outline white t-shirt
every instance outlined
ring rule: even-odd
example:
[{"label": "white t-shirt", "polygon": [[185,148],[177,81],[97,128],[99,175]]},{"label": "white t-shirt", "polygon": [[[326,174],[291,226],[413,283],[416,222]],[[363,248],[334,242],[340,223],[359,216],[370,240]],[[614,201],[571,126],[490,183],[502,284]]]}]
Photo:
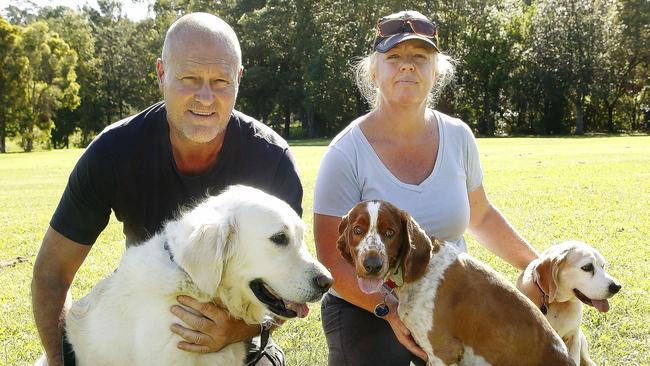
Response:
[{"label": "white t-shirt", "polygon": [[314,213],[332,216],[343,216],[357,203],[366,200],[381,199],[389,202],[413,216],[427,234],[456,244],[459,249],[466,251],[466,245],[463,235],[469,223],[470,213],[468,194],[480,186],[483,178],[476,141],[469,127],[462,121],[434,110],[438,123],[440,141],[434,169],[424,181],[417,185],[404,183],[392,174],[380,159],[358,125],[359,120],[354,121],[333,139],[321,163],[314,194]]}]

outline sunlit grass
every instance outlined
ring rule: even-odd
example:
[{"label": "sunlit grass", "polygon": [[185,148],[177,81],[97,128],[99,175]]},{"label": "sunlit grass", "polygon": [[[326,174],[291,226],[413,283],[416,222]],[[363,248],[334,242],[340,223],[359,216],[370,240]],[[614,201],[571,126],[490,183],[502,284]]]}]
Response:
[{"label": "sunlit grass", "polygon": [[[606,315],[586,308],[583,328],[589,341],[592,357],[598,365],[649,365],[650,340],[650,280],[650,246],[647,239],[650,234],[650,136],[631,137],[478,139],[485,178],[484,185],[492,202],[501,210],[517,230],[540,251],[560,240],[579,239],[591,243],[608,259],[610,272],[624,284],[622,292],[610,301],[611,309]],[[32,317],[29,287],[34,259],[44,232],[66,183],[68,175],[82,150],[3,154],[0,160],[0,263],[24,256],[27,261],[0,268],[0,301],[0,364],[19,365],[33,362],[42,351]],[[285,350],[288,365],[326,365],[327,348],[320,324],[319,306],[315,305],[308,319],[288,321],[274,336]],[[73,286],[73,296],[77,299],[87,292],[98,280],[114,270],[124,249],[120,223],[113,218],[82,266]],[[320,160],[326,149],[324,140],[312,144],[304,140],[296,143],[293,148],[304,184],[303,217],[308,224],[307,241],[313,253],[312,213],[313,188]],[[470,253],[486,261],[514,281],[517,272],[470,239]]]}]

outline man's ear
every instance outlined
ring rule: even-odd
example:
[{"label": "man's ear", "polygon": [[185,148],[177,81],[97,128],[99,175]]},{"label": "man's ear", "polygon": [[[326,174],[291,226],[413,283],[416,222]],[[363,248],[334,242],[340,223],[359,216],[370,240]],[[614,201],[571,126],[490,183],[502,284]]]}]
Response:
[{"label": "man's ear", "polygon": [[184,244],[175,243],[173,247],[173,254],[180,267],[185,270],[197,287],[212,298],[216,297],[216,292],[221,280],[224,264],[230,256],[232,246],[231,242],[234,235],[234,229],[235,225],[229,222],[229,218],[225,215],[214,215],[216,220],[195,226],[186,238],[176,237],[175,240],[186,240]]},{"label": "man's ear", "polygon": [[348,241],[348,224],[349,222],[348,215],[343,216],[338,228],[339,234],[340,235],[337,241],[337,248],[344,259],[351,264],[354,264],[350,251]]},{"label": "man's ear", "polygon": [[401,252],[403,268],[403,280],[406,284],[412,282],[422,277],[426,271],[429,262],[431,257],[432,247],[431,241],[424,231],[414,219],[407,213],[402,211],[402,244]]},{"label": "man's ear", "polygon": [[559,271],[562,264],[566,258],[567,251],[561,251],[563,252],[553,253],[543,258],[535,267],[533,273],[533,278],[538,284],[541,289],[549,298],[549,302],[553,302],[556,298],[556,294],[559,281]]},{"label": "man's ear", "polygon": [[158,58],[156,62],[156,69],[158,84],[160,91],[163,92],[164,84],[165,71],[163,62],[161,58]]},{"label": "man's ear", "polygon": [[242,66],[241,65],[237,75],[237,85],[239,86],[241,84],[241,80],[244,72],[244,67]]}]

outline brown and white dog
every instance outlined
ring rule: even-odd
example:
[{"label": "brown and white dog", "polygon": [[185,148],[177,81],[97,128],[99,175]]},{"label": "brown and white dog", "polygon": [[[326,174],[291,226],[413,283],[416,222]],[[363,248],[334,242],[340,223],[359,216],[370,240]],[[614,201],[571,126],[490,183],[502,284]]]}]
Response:
[{"label": "brown and white dog", "polygon": [[470,365],[573,365],[564,344],[531,301],[488,266],[460,251],[452,244],[429,238],[412,217],[405,212],[384,201],[365,201],[358,204],[343,218],[339,228],[340,235],[337,246],[343,257],[355,266],[360,288],[366,293],[379,292],[385,279],[391,279],[397,284],[396,291],[399,298],[398,314],[416,341],[428,355],[428,365],[447,365],[451,364]]},{"label": "brown and white dog", "polygon": [[517,282],[517,288],[527,296],[546,313],[547,319],[566,344],[570,355],[576,365],[595,365],[588,355],[587,342],[585,337],[579,327],[582,320],[582,303],[592,306],[602,312],[607,312],[609,308],[608,299],[618,292],[622,288],[613,277],[604,270],[605,260],[594,248],[582,242],[576,241],[569,241],[550,247],[539,258],[531,262],[519,278]]}]

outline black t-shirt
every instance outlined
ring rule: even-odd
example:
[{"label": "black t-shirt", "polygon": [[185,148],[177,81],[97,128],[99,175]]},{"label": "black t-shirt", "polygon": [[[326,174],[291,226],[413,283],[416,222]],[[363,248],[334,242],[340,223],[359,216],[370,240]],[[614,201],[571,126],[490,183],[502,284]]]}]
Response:
[{"label": "black t-shirt", "polygon": [[172,153],[165,107],[162,102],[152,106],[140,113],[110,125],[90,144],[77,163],[71,174],[66,188],[50,223],[51,227],[69,239],[82,244],[92,245],[109,221],[111,210],[124,225],[123,231],[128,245],[144,241],[161,229],[166,221],[174,218],[181,208],[190,207],[208,195],[216,195],[229,185],[238,184],[253,186],[286,201],[297,213],[301,214],[302,189],[294,159],[286,142],[270,128],[252,118],[234,110],[226,130],[224,142],[217,161],[211,170],[200,176],[185,176],[178,172]]}]

